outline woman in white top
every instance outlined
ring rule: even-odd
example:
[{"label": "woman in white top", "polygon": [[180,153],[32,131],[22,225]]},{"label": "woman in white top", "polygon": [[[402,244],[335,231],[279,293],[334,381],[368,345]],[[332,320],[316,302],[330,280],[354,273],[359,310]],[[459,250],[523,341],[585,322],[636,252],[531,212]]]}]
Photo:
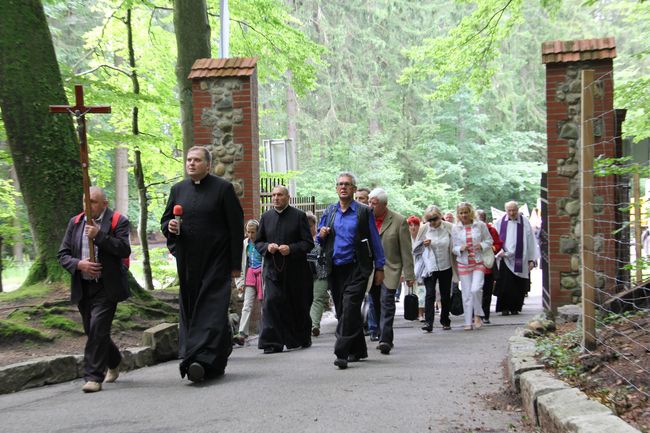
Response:
[{"label": "woman in white top", "polygon": [[452,252],[452,224],[444,221],[440,210],[436,205],[431,205],[425,210],[424,217],[425,222],[421,227],[413,243],[413,252],[415,260],[415,269],[416,279],[422,278],[426,289],[425,302],[425,324],[422,328],[423,331],[432,332],[435,313],[436,287],[438,281],[441,301],[441,313],[440,322],[444,330],[451,330],[449,314],[451,299],[451,287],[455,272],[455,262]]},{"label": "woman in white top", "polygon": [[493,241],[488,229],[484,223],[476,218],[474,210],[470,203],[462,202],[457,207],[457,217],[458,221],[453,227],[452,232],[453,252],[457,259],[458,273],[461,285],[464,312],[465,330],[472,330],[472,318],[474,318],[474,328],[479,328],[481,324],[481,318],[484,314],[482,308],[482,289],[484,281],[485,267],[483,263],[482,251],[492,247]]}]

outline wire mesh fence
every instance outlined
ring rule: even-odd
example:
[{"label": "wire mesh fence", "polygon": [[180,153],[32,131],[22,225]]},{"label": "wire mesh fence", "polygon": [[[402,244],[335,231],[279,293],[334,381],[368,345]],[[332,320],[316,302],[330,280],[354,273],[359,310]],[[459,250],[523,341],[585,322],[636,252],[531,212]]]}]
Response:
[{"label": "wire mesh fence", "polygon": [[616,110],[603,109],[601,95],[604,89],[613,88],[611,73],[595,77],[593,71],[584,70],[582,74],[582,101],[580,117],[581,128],[579,146],[580,166],[580,245],[583,318],[583,350],[586,354],[607,353],[618,362],[601,364],[631,388],[649,399],[650,361],[650,279],[648,251],[643,251],[643,215],[640,182],[642,176],[648,177],[648,164],[636,164],[627,158],[616,158],[616,152],[612,152],[619,144],[618,132],[613,130],[619,121]]}]

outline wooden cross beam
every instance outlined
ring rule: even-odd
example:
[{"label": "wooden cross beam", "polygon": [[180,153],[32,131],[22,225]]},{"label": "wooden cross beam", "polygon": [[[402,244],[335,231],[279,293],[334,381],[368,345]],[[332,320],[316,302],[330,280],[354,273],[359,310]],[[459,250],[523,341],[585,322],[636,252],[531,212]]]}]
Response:
[{"label": "wooden cross beam", "polygon": [[[82,170],[84,201],[84,211],[86,216],[87,224],[93,225],[90,201],[90,183],[88,171],[89,167],[88,148],[86,133],[85,115],[89,113],[111,113],[111,106],[87,106],[84,104],[83,85],[75,85],[75,106],[65,105],[49,105],[49,111],[53,113],[65,113],[72,114],[77,120],[77,131],[79,136],[80,148],[80,158]],[[90,261],[95,262],[96,260],[94,248],[94,244],[90,238],[89,242]]]}]

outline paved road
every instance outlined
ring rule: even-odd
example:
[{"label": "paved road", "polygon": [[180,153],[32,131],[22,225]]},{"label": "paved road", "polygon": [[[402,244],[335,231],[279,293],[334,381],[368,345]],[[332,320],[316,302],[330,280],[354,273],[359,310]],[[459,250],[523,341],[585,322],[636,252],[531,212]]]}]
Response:
[{"label": "paved road", "polygon": [[[482,432],[511,432],[510,426],[520,426],[520,413],[491,410],[482,396],[498,392],[503,384],[501,362],[505,357],[508,337],[530,317],[540,311],[540,294],[537,288],[531,294],[522,315],[506,317],[494,316],[492,325],[470,332],[463,331],[461,317],[453,318],[452,331],[442,331],[438,324],[432,334],[421,333],[419,323],[396,319],[395,350],[388,356],[382,355],[371,346],[368,360],[339,371],[333,364],[334,321],[326,318],[322,335],[314,340],[313,348],[265,356],[253,346],[234,349],[225,377],[199,386],[180,379],[175,361],[123,374],[116,383],[106,385],[101,393],[86,395],[80,391],[82,380],[0,396],[0,432],[118,432],[262,432],[266,433],[321,432],[437,432],[441,433]],[[516,432],[527,431],[519,427]]]}]

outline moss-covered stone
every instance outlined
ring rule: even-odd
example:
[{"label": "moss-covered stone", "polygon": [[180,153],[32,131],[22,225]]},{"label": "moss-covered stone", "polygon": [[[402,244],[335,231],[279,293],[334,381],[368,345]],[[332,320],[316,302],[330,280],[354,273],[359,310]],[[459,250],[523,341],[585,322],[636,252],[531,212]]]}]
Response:
[{"label": "moss-covered stone", "polygon": [[10,320],[0,320],[0,346],[24,341],[41,342],[49,342],[53,340],[53,337],[51,337],[39,330]]}]

